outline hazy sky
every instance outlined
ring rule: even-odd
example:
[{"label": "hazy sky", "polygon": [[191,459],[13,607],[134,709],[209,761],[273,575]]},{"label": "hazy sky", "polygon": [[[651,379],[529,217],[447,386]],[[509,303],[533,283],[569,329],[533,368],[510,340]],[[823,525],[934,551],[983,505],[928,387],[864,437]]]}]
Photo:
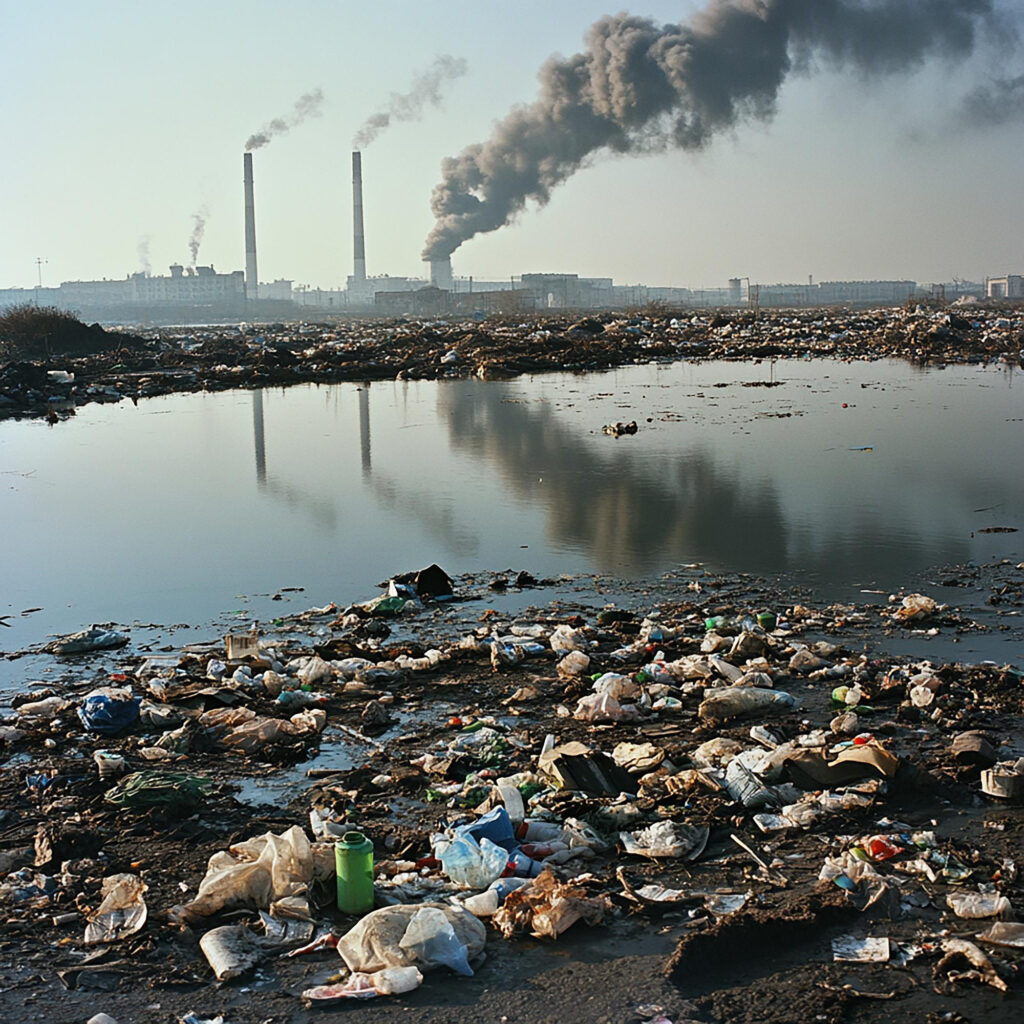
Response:
[{"label": "hazy sky", "polygon": [[[246,139],[276,117],[287,117],[300,96],[322,89],[321,111],[253,153],[260,278],[337,288],[352,271],[350,152],[356,133],[442,55],[465,61],[465,73],[442,82],[440,107],[426,105],[418,121],[393,120],[363,151],[367,270],[371,274],[422,275],[421,249],[435,222],[429,201],[444,159],[485,140],[513,107],[537,100],[539,67],[554,53],[568,58],[582,49],[589,25],[624,5],[580,0],[380,0],[357,3],[340,0],[177,0],[168,4],[115,0],[0,0],[0,139],[0,287],[34,286],[40,256],[44,286],[75,279],[121,278],[148,262],[161,275],[172,262],[188,263],[196,213],[206,220],[197,260],[222,272],[244,268],[242,154]],[[994,124],[964,116],[964,98],[978,88],[1024,74],[1024,50],[983,36],[968,59],[930,58],[911,73],[877,77],[821,68],[785,79],[774,116],[717,135],[699,153],[675,149],[651,155],[595,154],[539,207],[531,201],[514,224],[466,241],[453,255],[454,273],[488,280],[533,272],[569,272],[658,285],[721,286],[732,275],[762,283],[853,278],[912,278],[922,283],[1024,272],[1024,78]],[[649,0],[628,10],[661,23],[688,21],[705,3]],[[1019,18],[1020,0],[993,0],[995,7]]]}]

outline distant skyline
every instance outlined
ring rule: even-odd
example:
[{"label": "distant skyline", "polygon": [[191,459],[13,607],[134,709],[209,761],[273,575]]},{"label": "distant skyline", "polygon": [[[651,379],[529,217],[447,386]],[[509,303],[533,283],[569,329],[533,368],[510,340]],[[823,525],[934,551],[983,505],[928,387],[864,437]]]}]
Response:
[{"label": "distant skyline", "polygon": [[[244,268],[242,151],[270,128],[253,153],[259,278],[325,288],[341,287],[352,270],[351,149],[354,136],[362,140],[367,273],[422,276],[421,249],[436,223],[429,204],[444,160],[490,138],[512,110],[536,103],[539,71],[548,59],[581,53],[591,24],[623,7],[584,0],[498,3],[298,0],[286,8],[263,0],[180,0],[171,7],[106,0],[6,2],[0,43],[0,132],[7,143],[0,192],[0,287],[55,286],[65,280],[117,279],[146,266],[163,275],[171,263],[212,264],[222,273]],[[905,72],[873,76],[824,66],[820,60],[781,82],[773,116],[724,125],[703,148],[626,155],[597,148],[555,186],[543,207],[530,198],[512,224],[465,239],[451,258],[455,275],[497,280],[528,272],[564,272],[660,286],[720,287],[734,275],[762,283],[875,278],[945,281],[1024,272],[1024,216],[1020,180],[1024,154],[1024,58],[1021,5],[1011,0],[817,0],[821,10],[845,6],[928,12],[949,38]],[[712,3],[649,1],[628,10],[660,25],[685,23],[709,8],[750,8],[751,0]],[[883,65],[901,36],[896,30],[873,39],[861,60]],[[988,6],[1003,19],[994,31],[969,13],[977,32],[968,54],[962,15]]]}]

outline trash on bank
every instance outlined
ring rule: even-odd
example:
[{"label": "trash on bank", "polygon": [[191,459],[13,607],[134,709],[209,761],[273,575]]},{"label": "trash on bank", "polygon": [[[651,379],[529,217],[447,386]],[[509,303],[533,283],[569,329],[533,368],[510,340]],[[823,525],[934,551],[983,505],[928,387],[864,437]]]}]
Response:
[{"label": "trash on bank", "polygon": [[962,981],[976,981],[990,986],[1004,993],[1008,991],[1008,985],[1000,976],[991,961],[974,943],[958,938],[944,938],[941,943],[941,948],[945,954],[934,967],[933,974],[936,979],[941,979],[942,990],[949,994],[956,990],[956,983]]},{"label": "trash on bank", "polygon": [[141,698],[134,697],[129,689],[102,687],[87,694],[78,710],[78,716],[88,731],[105,735],[116,735],[132,725],[138,720]]},{"label": "trash on bank", "polygon": [[214,784],[211,780],[182,772],[148,769],[127,775],[105,794],[105,801],[112,804],[138,809],[160,807],[170,810],[181,810],[196,807],[211,791]]},{"label": "trash on bank", "polygon": [[84,942],[88,945],[118,941],[141,930],[147,919],[147,907],[143,897],[148,888],[137,874],[116,874],[104,879],[102,887],[103,900],[100,905],[90,916],[85,932]]},{"label": "trash on bank", "polygon": [[545,869],[541,874],[507,896],[503,905],[492,917],[492,924],[507,938],[528,933],[537,938],[556,938],[579,920],[591,926],[600,923],[613,906],[605,895],[589,896],[581,885],[558,881],[550,869]]},{"label": "trash on bank", "polygon": [[313,1004],[327,1003],[344,998],[354,998],[363,999],[378,996],[403,994],[414,990],[422,984],[423,975],[416,966],[410,965],[403,967],[386,967],[373,973],[352,972],[344,983],[315,986],[302,992],[301,997]]},{"label": "trash on bank", "polygon": [[655,859],[666,858],[684,858],[688,860],[695,860],[701,855],[707,843],[710,832],[708,826],[696,827],[670,821],[661,821],[633,833],[621,832],[619,838],[626,853]]},{"label": "trash on bank", "polygon": [[[304,896],[313,880],[316,863],[313,846],[300,826],[293,826],[281,834],[268,833],[233,845],[226,851],[219,851],[210,857],[206,875],[200,884],[196,898],[186,904],[173,908],[169,915],[173,923],[187,925],[227,908],[244,907],[259,909],[270,908],[274,902],[290,897]],[[330,858],[329,868],[320,867],[320,876],[326,878],[334,875],[333,850],[325,849]]]},{"label": "trash on bank", "polygon": [[61,657],[119,648],[125,646],[130,640],[126,634],[97,626],[93,626],[85,630],[57,638],[46,645],[44,649]]},{"label": "trash on bank", "polygon": [[483,952],[486,944],[486,927],[473,915],[464,909],[447,904],[429,902],[420,904],[405,904],[379,908],[366,915],[338,941],[337,951],[352,972],[372,974],[386,968],[414,966],[426,970],[444,966],[460,974],[472,975],[471,962]]}]

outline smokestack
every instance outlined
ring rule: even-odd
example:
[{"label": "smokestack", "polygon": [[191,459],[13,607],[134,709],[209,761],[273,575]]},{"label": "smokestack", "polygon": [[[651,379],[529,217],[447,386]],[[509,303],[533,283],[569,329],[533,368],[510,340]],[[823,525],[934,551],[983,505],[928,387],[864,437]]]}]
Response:
[{"label": "smokestack", "polygon": [[453,280],[450,257],[446,257],[439,259],[434,259],[430,261],[430,279],[431,285],[440,289],[450,291],[452,290]]},{"label": "smokestack", "polygon": [[246,298],[253,300],[258,299],[258,280],[256,250],[252,154],[248,151],[243,154],[245,216],[246,286]]},{"label": "smokestack", "polygon": [[358,150],[352,152],[353,223],[354,260],[353,275],[354,280],[361,282],[366,281],[366,270],[363,213],[361,162],[361,154]]}]

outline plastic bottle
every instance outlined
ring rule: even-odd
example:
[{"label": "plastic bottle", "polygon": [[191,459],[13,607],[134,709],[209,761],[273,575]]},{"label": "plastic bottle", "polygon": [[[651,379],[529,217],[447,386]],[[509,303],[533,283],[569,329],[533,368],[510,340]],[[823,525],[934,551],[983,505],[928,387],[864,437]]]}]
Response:
[{"label": "plastic bottle", "polygon": [[337,892],[337,906],[343,913],[356,914],[366,913],[373,909],[374,902],[373,879],[373,843],[358,831],[348,831],[335,845]]}]

